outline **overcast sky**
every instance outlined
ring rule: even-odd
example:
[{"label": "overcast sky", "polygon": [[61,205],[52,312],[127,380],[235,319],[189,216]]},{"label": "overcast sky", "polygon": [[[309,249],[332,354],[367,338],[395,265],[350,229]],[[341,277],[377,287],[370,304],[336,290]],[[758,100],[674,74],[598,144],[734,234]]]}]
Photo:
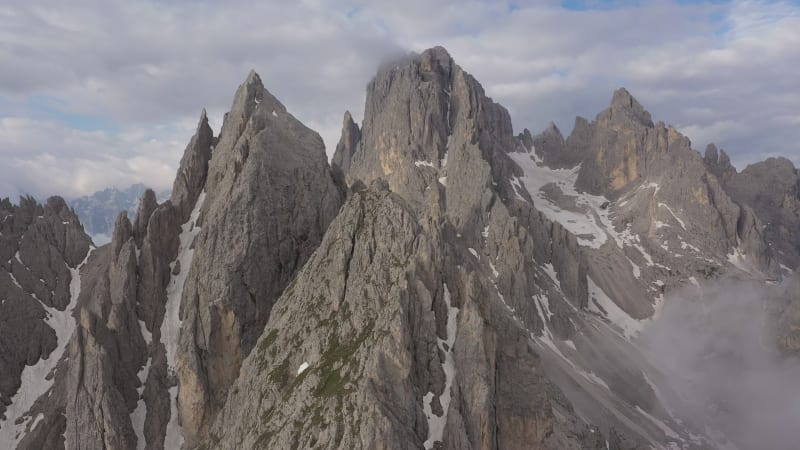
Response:
[{"label": "overcast sky", "polygon": [[673,124],[690,137],[699,151],[711,140],[729,152],[737,168],[772,155],[784,155],[800,166],[800,2],[752,1],[476,1],[452,2],[431,0],[345,1],[307,0],[298,2],[58,0],[2,0],[0,14],[0,197],[29,193],[41,197],[56,193],[69,198],[112,186],[124,187],[141,181],[157,189],[170,188],[180,158],[204,106],[216,132],[237,88],[252,67],[260,74],[267,88],[296,116],[323,135],[330,156],[338,139],[344,110],[350,110],[358,122],[363,116],[364,88],[385,55],[441,45],[483,84],[487,94],[510,109],[515,129],[541,130],[552,120],[568,135],[576,115],[592,118],[609,103],[613,89],[624,85],[657,119]]}]

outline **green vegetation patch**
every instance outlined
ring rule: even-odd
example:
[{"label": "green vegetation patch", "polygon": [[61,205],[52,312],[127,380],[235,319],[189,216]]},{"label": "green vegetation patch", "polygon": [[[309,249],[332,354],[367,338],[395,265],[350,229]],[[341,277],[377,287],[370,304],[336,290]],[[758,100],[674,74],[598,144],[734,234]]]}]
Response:
[{"label": "green vegetation patch", "polygon": [[320,379],[313,393],[314,397],[329,397],[347,394],[351,391],[345,387],[351,382],[350,371],[356,353],[374,328],[374,323],[370,323],[362,330],[356,338],[348,342],[340,342],[335,332],[331,337],[328,348],[322,355],[316,366],[316,370]]}]

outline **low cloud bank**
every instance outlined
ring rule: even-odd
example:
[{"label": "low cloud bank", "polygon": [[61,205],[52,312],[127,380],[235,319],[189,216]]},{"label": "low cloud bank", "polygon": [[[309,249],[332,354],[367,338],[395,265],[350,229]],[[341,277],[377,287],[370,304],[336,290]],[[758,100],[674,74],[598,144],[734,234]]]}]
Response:
[{"label": "low cloud bank", "polygon": [[771,287],[743,281],[719,281],[702,287],[681,290],[669,298],[659,319],[646,330],[641,340],[649,360],[665,373],[670,387],[677,395],[666,399],[669,409],[711,433],[718,432],[740,449],[795,449],[798,445],[798,428],[800,424],[800,361],[795,357],[779,352],[776,343],[777,323],[788,302],[800,302],[800,293],[787,291],[787,286]]}]

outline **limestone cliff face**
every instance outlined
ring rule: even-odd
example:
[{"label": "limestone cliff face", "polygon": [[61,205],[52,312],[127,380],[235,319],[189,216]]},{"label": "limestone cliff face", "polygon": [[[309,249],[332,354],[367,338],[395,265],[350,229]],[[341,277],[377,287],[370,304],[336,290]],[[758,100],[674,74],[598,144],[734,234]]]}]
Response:
[{"label": "limestone cliff face", "polygon": [[205,444],[207,448],[430,448],[437,440],[449,448],[519,448],[527,442],[550,442],[547,447],[593,448],[588,429],[555,417],[554,409],[561,401],[557,390],[538,372],[540,364],[521,330],[510,322],[494,288],[478,275],[478,266],[458,243],[452,227],[423,229],[416,214],[401,197],[375,182],[370,188],[354,191],[316,252],[281,297],[256,348],[245,361],[241,373]]},{"label": "limestone cliff face", "polygon": [[768,158],[767,160],[747,166],[741,173],[734,173],[727,177],[725,188],[737,203],[751,208],[762,224],[764,237],[770,244],[777,258],[790,269],[795,270],[800,266],[800,241],[797,231],[800,227],[800,175],[792,162],[785,158]]},{"label": "limestone cliff face", "polygon": [[227,390],[237,377],[242,359],[250,353],[267,322],[274,302],[319,244],[328,225],[338,212],[343,194],[331,175],[321,138],[294,118],[263,86],[258,75],[253,72],[237,92],[231,111],[227,114],[210,163],[201,215],[201,229],[194,242],[194,259],[191,267],[182,267],[188,274],[181,305],[183,323],[177,355],[181,422],[189,446],[204,434],[227,395]]},{"label": "limestone cliff face", "polygon": [[577,281],[565,289],[585,304],[586,268],[574,237],[529,207],[514,200],[508,176],[517,169],[506,152],[518,148],[506,110],[487,99],[477,82],[456,65],[443,49],[436,48],[384,68],[369,85],[364,122],[346,177],[351,184],[351,195],[314,256],[278,301],[256,350],[250,354],[205,444],[209,448],[273,447],[378,448],[430,448],[435,444],[450,448],[519,448],[529,444],[546,448],[602,448],[587,426],[574,418],[572,408],[558,388],[541,375],[542,365],[531,344],[529,328],[540,333],[544,325],[537,305],[526,299],[552,291],[554,311],[568,309],[566,297],[549,280],[533,260],[534,247],[543,261],[556,263],[564,280]]},{"label": "limestone cliff face", "polygon": [[345,113],[343,121],[342,135],[336,148],[331,162],[333,166],[337,168],[344,173],[348,172],[350,168],[352,158],[358,148],[361,138],[361,132],[359,127],[353,120],[349,111]]}]

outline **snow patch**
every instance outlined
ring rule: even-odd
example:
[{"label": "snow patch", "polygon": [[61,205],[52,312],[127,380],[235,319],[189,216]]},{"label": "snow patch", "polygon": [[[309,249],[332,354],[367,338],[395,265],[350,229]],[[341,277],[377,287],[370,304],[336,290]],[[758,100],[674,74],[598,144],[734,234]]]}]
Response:
[{"label": "snow patch", "polygon": [[636,404],[635,408],[638,412],[648,419],[655,425],[664,432],[667,437],[678,440],[682,440],[678,434],[669,427],[662,421],[645,411],[640,407]]},{"label": "snow patch", "polygon": [[634,263],[629,259],[628,260],[632,267],[632,272],[635,278],[640,279],[641,277],[641,271],[640,266]]},{"label": "snow patch", "polygon": [[445,360],[443,364],[443,368],[445,375],[445,388],[439,400],[443,410],[443,415],[439,417],[432,413],[431,402],[434,396],[432,392],[427,393],[423,399],[423,407],[428,425],[428,438],[424,443],[425,449],[432,449],[435,442],[442,441],[444,428],[447,422],[447,418],[451,396],[451,388],[455,373],[455,369],[453,357],[453,346],[455,341],[457,330],[457,317],[459,309],[451,305],[450,294],[446,284],[443,284],[444,288],[444,298],[447,308],[447,322],[446,326],[447,340],[437,339],[439,347],[445,355]]},{"label": "snow patch", "polygon": [[309,363],[307,362],[303,362],[299,367],[297,371],[297,375],[299,375],[303,373],[309,366]]},{"label": "snow patch", "polygon": [[43,413],[39,413],[33,421],[30,426],[29,430],[33,431],[36,427],[40,421],[44,419],[44,415]]},{"label": "snow patch", "polygon": [[542,266],[542,267],[545,272],[553,282],[559,289],[561,288],[560,283],[560,282],[557,277],[557,274],[552,263],[547,263]]},{"label": "snow patch", "polygon": [[131,420],[137,439],[137,450],[144,450],[146,443],[144,433],[144,427],[147,410],[144,398],[142,396],[145,387],[145,383],[150,369],[152,358],[148,357],[146,364],[139,372],[137,376],[141,384],[137,391],[139,398],[136,408],[131,414]]},{"label": "snow patch", "polygon": [[619,236],[625,244],[638,250],[649,266],[654,266],[655,264],[651,256],[644,248],[641,244],[639,236],[633,233],[629,224],[619,235]]},{"label": "snow patch", "polygon": [[541,189],[549,184],[555,184],[562,192],[566,196],[574,197],[577,206],[587,206],[588,195],[577,193],[574,188],[580,166],[570,169],[551,169],[537,164],[528,153],[509,153],[510,157],[523,169],[524,175],[520,178],[512,178],[512,184],[517,192],[517,198],[524,200],[520,192],[525,191],[536,201],[534,206],[546,216],[551,221],[558,222],[576,236],[580,245],[598,248],[606,242],[607,237],[597,218],[590,211],[584,212],[567,211],[551,201]]},{"label": "snow patch", "polygon": [[18,288],[23,291],[25,291],[24,290],[15,277],[11,271],[9,271],[8,274],[10,277],[13,284]]},{"label": "snow patch", "polygon": [[658,206],[667,209],[673,217],[680,225],[684,230],[685,232],[686,228],[684,221],[679,218],[675,213],[667,204],[663,203],[658,203]]},{"label": "snow patch", "polygon": [[[603,379],[591,372],[587,372],[579,367],[562,352],[555,343],[553,336],[545,319],[545,315],[552,316],[549,310],[549,303],[546,296],[536,295],[534,299],[537,305],[538,312],[543,324],[542,336],[536,336],[531,332],[532,339],[543,344],[548,348],[556,355],[570,366],[575,374],[579,375],[589,382],[604,388],[610,391],[609,387]],[[565,339],[564,344],[573,350],[577,351],[573,341]]]},{"label": "snow patch", "polygon": [[680,244],[682,250],[686,250],[689,249],[694,251],[697,253],[701,253],[700,249],[684,241],[681,241]]},{"label": "snow patch", "polygon": [[637,320],[631,317],[623,310],[589,277],[587,277],[588,287],[590,299],[589,302],[589,310],[607,318],[612,323],[621,329],[625,337],[629,339],[640,333],[644,325],[644,321]]},{"label": "snow patch", "polygon": [[[538,164],[538,158],[534,152],[513,152],[508,154],[523,170],[524,176],[520,178],[512,178],[511,182],[517,192],[517,197],[524,200],[519,192],[525,189],[535,201],[534,207],[545,214],[548,219],[559,223],[576,236],[580,245],[593,248],[599,248],[606,243],[609,237],[615,240],[621,249],[624,241],[615,229],[609,216],[611,203],[604,197],[578,192],[574,186],[580,169],[580,165],[570,169],[552,169]],[[579,211],[566,210],[551,201],[542,189],[552,184],[559,188],[563,195],[572,199]]]},{"label": "snow patch", "polygon": [[478,254],[475,249],[470,247],[468,250],[472,255],[478,259],[480,259]]},{"label": "snow patch", "polygon": [[499,273],[492,262],[489,262],[489,265],[491,270],[494,277],[494,278],[498,278],[499,277]]},{"label": "snow patch", "polygon": [[414,164],[416,167],[420,167],[424,166],[428,167],[435,168],[435,166],[432,162],[420,160],[416,161],[415,160]]},{"label": "snow patch", "polygon": [[152,335],[147,329],[146,325],[144,321],[139,320],[140,328],[141,333],[144,339],[147,346],[149,347],[149,346],[152,341]]}]

